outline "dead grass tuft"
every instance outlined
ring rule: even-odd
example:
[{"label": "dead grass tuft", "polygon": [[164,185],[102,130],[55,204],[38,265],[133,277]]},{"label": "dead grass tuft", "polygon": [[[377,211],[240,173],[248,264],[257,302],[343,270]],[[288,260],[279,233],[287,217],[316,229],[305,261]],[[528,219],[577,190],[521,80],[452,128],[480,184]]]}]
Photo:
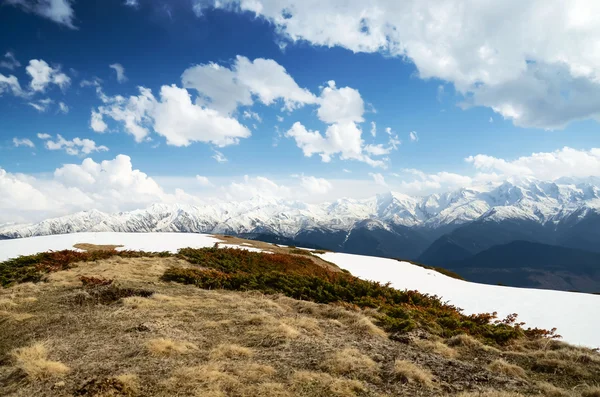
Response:
[{"label": "dead grass tuft", "polygon": [[465,334],[459,334],[447,340],[446,344],[451,347],[458,347],[468,352],[471,351],[475,352],[478,351],[485,351],[485,352],[498,354],[502,352],[494,347],[486,345],[469,335]]},{"label": "dead grass tuft", "polygon": [[233,359],[248,358],[253,355],[253,351],[249,348],[237,345],[238,344],[220,344],[211,350],[209,356],[212,360],[227,359]]},{"label": "dead grass tuft", "polygon": [[459,394],[458,397],[522,397],[525,395],[521,394],[512,392],[498,391],[486,391],[484,392],[467,392]]},{"label": "dead grass tuft", "polygon": [[197,396],[204,396],[208,397],[217,396],[225,396],[232,391],[240,389],[241,384],[236,377],[224,371],[221,363],[210,363],[208,364],[177,369],[169,379],[165,382],[165,386],[170,393],[175,394],[182,394],[183,391],[195,391]]},{"label": "dead grass tuft", "polygon": [[491,372],[502,374],[511,377],[516,377],[526,379],[527,377],[526,373],[524,369],[516,365],[509,363],[501,359],[492,361],[487,367]]},{"label": "dead grass tuft", "polygon": [[273,377],[277,373],[276,369],[269,365],[265,365],[257,363],[245,363],[236,366],[232,368],[232,372],[239,377],[249,382],[254,383],[262,382]]},{"label": "dead grass tuft", "polygon": [[568,397],[569,395],[566,391],[546,382],[537,382],[536,385],[541,392],[542,392],[545,397]]},{"label": "dead grass tuft", "polygon": [[439,341],[428,340],[422,339],[416,339],[413,343],[418,347],[424,351],[429,352],[440,355],[446,358],[451,359],[456,358],[457,354],[456,350]]},{"label": "dead grass tuft", "polygon": [[323,363],[322,367],[329,373],[339,375],[344,375],[353,378],[359,378],[372,379],[376,378],[379,370],[378,365],[369,357],[363,354],[358,350],[354,348],[346,348],[346,349],[336,352],[329,356]]},{"label": "dead grass tuft", "polygon": [[294,373],[291,379],[291,385],[295,396],[305,397],[328,397],[332,396],[341,397],[352,397],[360,395],[366,391],[365,385],[359,381],[333,377],[327,373],[307,371],[299,371]]},{"label": "dead grass tuft", "polygon": [[600,387],[592,387],[585,390],[583,391],[581,396],[584,397],[600,397]]},{"label": "dead grass tuft", "polygon": [[16,362],[16,367],[25,372],[30,379],[44,379],[54,377],[62,377],[71,370],[62,362],[48,360],[48,351],[46,346],[42,343],[38,342],[30,346],[17,349],[12,352],[12,355]]},{"label": "dead grass tuft", "polygon": [[426,387],[433,387],[433,376],[429,370],[422,368],[411,362],[403,360],[396,360],[394,364],[394,371],[397,376],[405,383],[416,383],[422,385]]},{"label": "dead grass tuft", "polygon": [[190,353],[198,350],[198,347],[194,344],[189,342],[181,341],[175,341],[170,339],[164,338],[150,339],[146,344],[146,348],[151,355],[160,356],[165,356]]},{"label": "dead grass tuft", "polygon": [[10,309],[15,307],[18,306],[12,299],[3,298],[1,299],[0,300],[0,309]]}]

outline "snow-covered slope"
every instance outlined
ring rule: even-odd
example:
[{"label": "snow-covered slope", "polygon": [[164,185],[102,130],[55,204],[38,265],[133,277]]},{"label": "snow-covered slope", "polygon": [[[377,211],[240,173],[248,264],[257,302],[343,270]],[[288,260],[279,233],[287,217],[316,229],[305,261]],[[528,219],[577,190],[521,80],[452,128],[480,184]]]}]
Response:
[{"label": "snow-covered slope", "polygon": [[227,202],[202,206],[194,206],[155,204],[146,209],[110,214],[94,211],[81,212],[31,225],[11,225],[0,227],[0,235],[11,238],[80,232],[118,231],[123,232],[159,232],[244,233],[268,233],[291,238],[303,231],[315,229],[350,232],[358,223],[367,220],[378,221],[384,229],[394,226],[438,228],[443,226],[461,224],[477,220],[500,221],[507,219],[530,220],[544,224],[554,224],[576,213],[583,214],[600,209],[600,189],[594,180],[578,183],[568,180],[558,183],[526,179],[507,181],[501,184],[483,186],[476,189],[460,189],[452,192],[421,197],[413,197],[398,193],[388,193],[364,200],[340,199],[332,203],[312,204],[259,197],[245,202]]},{"label": "snow-covered slope", "polygon": [[451,278],[437,272],[416,266],[409,263],[389,259],[337,253],[327,253],[319,256],[326,260],[332,262],[360,278],[385,283],[390,282],[394,288],[401,289],[417,290],[423,293],[441,296],[443,300],[463,309],[466,314],[498,312],[498,317],[503,318],[510,314],[517,313],[519,320],[525,322],[526,326],[550,329],[555,327],[564,340],[570,343],[583,345],[594,348],[600,347],[600,317],[598,313],[600,306],[600,295],[533,289],[506,287],[473,283]]},{"label": "snow-covered slope", "polygon": [[[395,288],[415,290],[440,296],[451,303],[464,309],[466,313],[499,312],[499,317],[518,312],[520,320],[525,321],[527,326],[545,328],[557,327],[566,342],[594,347],[600,347],[600,317],[597,312],[600,305],[600,296],[596,295],[554,291],[503,287],[472,283],[453,279],[436,272],[404,262],[389,259],[334,253],[325,253],[322,257],[349,271],[360,278],[392,283]],[[6,240],[0,241],[0,262],[13,257],[51,250],[72,249],[75,243],[107,244],[124,245],[123,249],[175,252],[178,248],[191,247],[209,247],[219,240],[207,235],[187,233],[108,233],[81,233]]]}]

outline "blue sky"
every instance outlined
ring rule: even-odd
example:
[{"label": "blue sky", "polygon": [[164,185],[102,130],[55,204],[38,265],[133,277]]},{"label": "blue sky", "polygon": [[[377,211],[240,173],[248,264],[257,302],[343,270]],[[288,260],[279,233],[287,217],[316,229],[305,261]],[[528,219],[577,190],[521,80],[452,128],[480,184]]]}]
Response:
[{"label": "blue sky", "polygon": [[[531,0],[531,9],[499,22],[505,10],[494,10],[494,4],[460,11],[461,2],[449,0],[444,8],[426,0],[406,11],[386,0],[375,1],[371,9],[354,0],[340,1],[341,6],[322,5],[319,15],[311,18],[316,1],[227,0],[216,4],[209,0],[108,0],[100,2],[69,1],[9,0],[0,5],[0,54],[5,54],[0,69],[0,165],[9,186],[25,183],[39,194],[42,207],[63,206],[59,213],[96,206],[105,210],[127,209],[154,201],[192,201],[212,195],[228,200],[250,198],[234,194],[236,183],[249,188],[240,190],[317,201],[330,200],[344,196],[363,197],[389,189],[418,195],[497,180],[520,172],[544,179],[598,174],[598,95],[597,60],[572,49],[586,49],[600,33],[585,16],[595,3],[582,1],[585,12],[556,0],[558,11],[539,22],[534,11],[545,3]],[[114,176],[126,180],[117,189],[122,196],[135,195],[139,185],[158,184],[146,200],[108,207],[95,197],[116,190],[82,163],[86,159],[109,167],[119,154],[128,156],[124,171],[117,167]],[[64,190],[82,193],[79,205],[53,202]],[[181,77],[187,71],[210,71],[211,62],[221,77],[196,76],[186,84]],[[146,130],[137,139],[122,118],[140,116],[134,127]],[[139,108],[140,87],[151,90],[147,108]],[[91,126],[92,112],[98,113],[104,125]],[[543,22],[549,30],[530,31],[529,25]],[[172,88],[169,99],[160,95],[163,88]],[[125,78],[118,80],[116,68],[123,68]],[[230,105],[215,105],[216,96]],[[35,89],[33,69],[40,73]],[[371,135],[372,123],[376,123],[376,136]],[[176,188],[187,194],[177,198]],[[479,19],[493,23],[474,23]]]}]

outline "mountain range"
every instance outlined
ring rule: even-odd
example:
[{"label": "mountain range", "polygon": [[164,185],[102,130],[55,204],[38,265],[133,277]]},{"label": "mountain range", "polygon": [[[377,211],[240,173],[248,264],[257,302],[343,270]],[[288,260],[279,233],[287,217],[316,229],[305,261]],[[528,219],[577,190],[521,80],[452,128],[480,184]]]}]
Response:
[{"label": "mountain range", "polygon": [[[80,232],[194,232],[228,234],[285,244],[321,248],[350,253],[415,260],[430,265],[452,268],[466,268],[457,264],[489,249],[517,241],[537,244],[530,247],[533,252],[544,252],[543,247],[557,247],[600,253],[600,178],[593,177],[580,180],[562,178],[556,181],[542,181],[530,178],[513,178],[500,183],[417,197],[391,192],[360,200],[344,198],[329,203],[313,204],[261,197],[241,202],[221,202],[198,206],[171,204],[155,204],[145,209],[109,214],[94,210],[82,212],[27,225],[9,225],[0,227],[0,239]],[[600,280],[576,284],[591,292],[600,291]],[[529,258],[529,266],[543,267],[543,256]],[[564,285],[561,289],[579,289],[573,285]],[[529,283],[522,276],[515,284]],[[538,281],[536,285],[523,285],[543,287]]]}]

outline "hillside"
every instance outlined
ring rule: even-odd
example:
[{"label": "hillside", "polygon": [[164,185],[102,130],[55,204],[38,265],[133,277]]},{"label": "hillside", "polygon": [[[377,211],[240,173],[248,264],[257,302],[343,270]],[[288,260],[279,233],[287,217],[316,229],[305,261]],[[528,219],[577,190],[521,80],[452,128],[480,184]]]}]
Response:
[{"label": "hillside", "polygon": [[[0,394],[10,396],[278,396],[418,396],[505,397],[532,395],[594,397],[600,390],[591,387],[600,375],[600,354],[543,337],[541,332],[521,328],[509,319],[505,323],[488,324],[488,316],[466,316],[433,297],[359,280],[319,257],[341,263],[353,255],[325,254],[228,238],[180,235],[180,241],[137,235],[112,235],[113,244],[93,244],[93,234],[79,236],[76,248],[84,252],[66,251],[42,253],[0,263],[4,286],[0,291],[0,364]],[[216,248],[185,248],[177,254],[121,250],[163,241],[157,250],[193,241],[200,244],[238,247],[244,250]],[[17,248],[33,250],[30,238]]]},{"label": "hillside", "polygon": [[459,273],[470,281],[491,284],[499,283],[518,287],[543,288],[558,290],[573,290],[585,292],[600,292],[600,254],[581,250],[524,241],[517,241],[492,247],[468,258],[458,261],[445,263],[448,268]]}]

